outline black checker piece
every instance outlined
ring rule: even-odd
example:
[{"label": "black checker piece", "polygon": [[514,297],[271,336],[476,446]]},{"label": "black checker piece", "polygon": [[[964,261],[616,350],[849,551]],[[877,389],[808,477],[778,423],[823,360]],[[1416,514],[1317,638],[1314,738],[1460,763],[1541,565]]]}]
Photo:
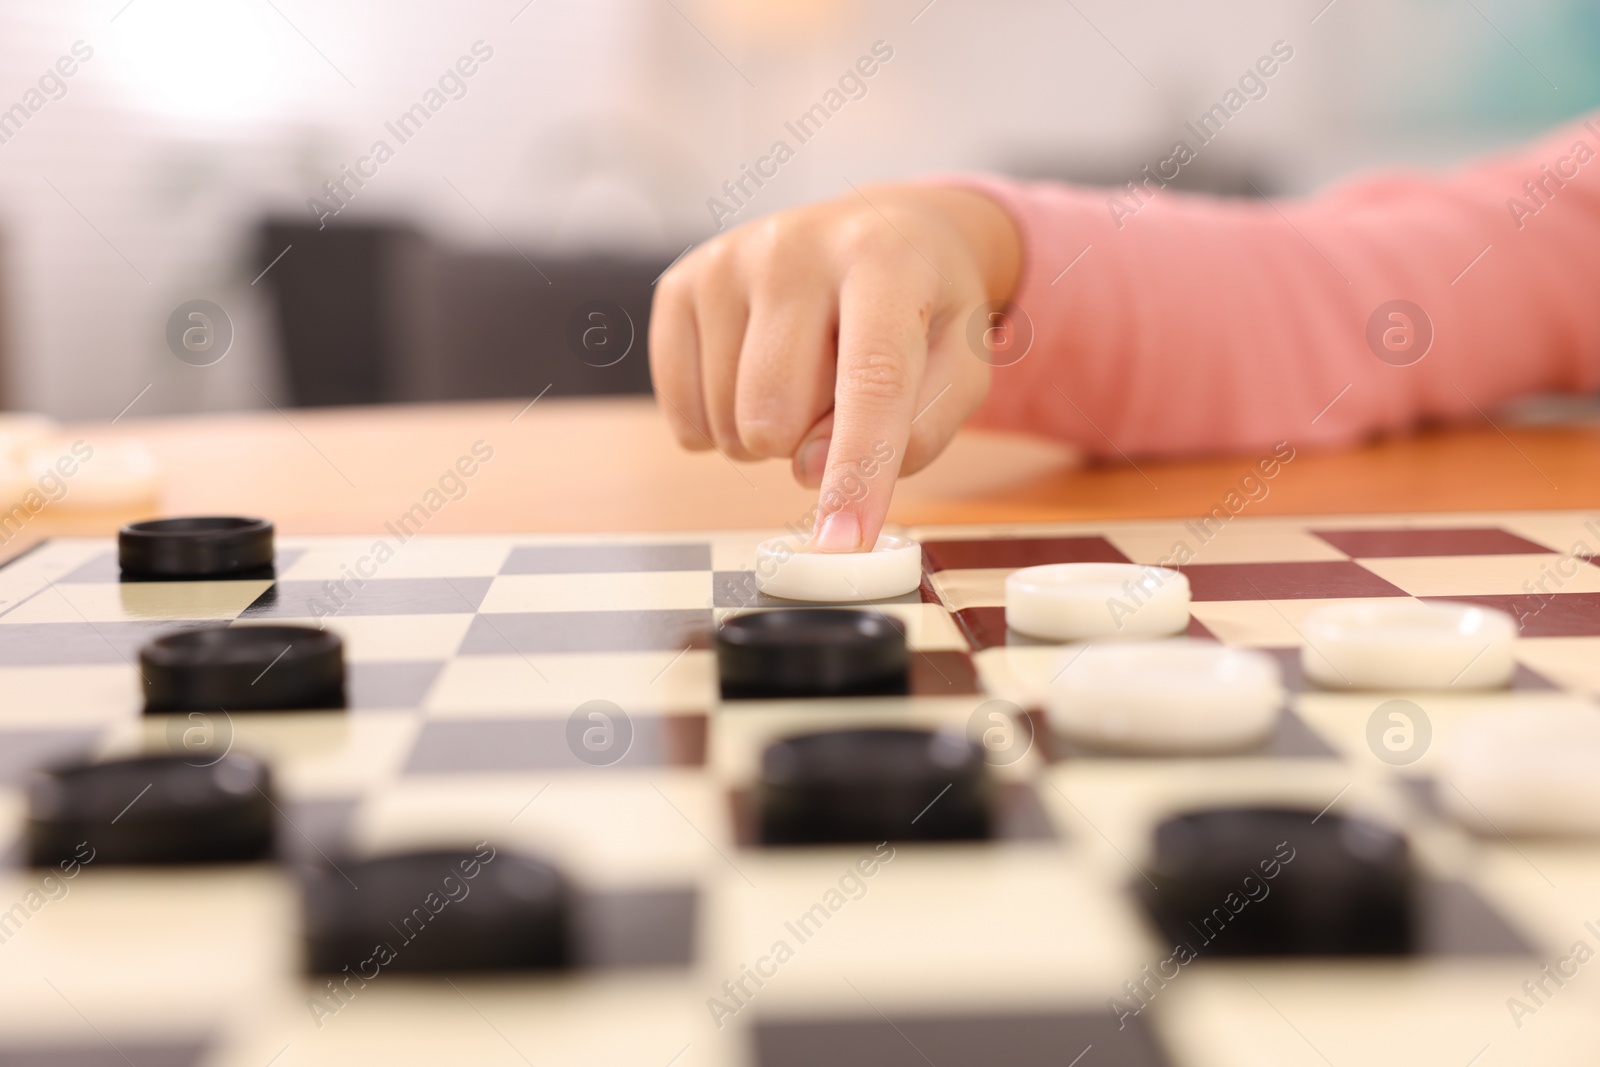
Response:
[{"label": "black checker piece", "polygon": [[177,756],[145,756],[106,762],[77,764],[38,775],[29,783],[27,839],[30,864],[43,868],[74,861],[101,864],[199,864],[255,861],[269,857],[274,844],[274,811],[268,765],[252,757],[234,754],[201,766]]},{"label": "black checker piece", "polygon": [[368,981],[382,971],[437,972],[545,970],[568,966],[571,959],[572,894],[566,879],[548,862],[481,844],[473,848],[408,852],[356,861],[340,861],[338,867],[309,870],[303,893],[306,964],[312,973],[350,973]]},{"label": "black checker piece", "polygon": [[894,694],[906,693],[909,655],[904,632],[897,623],[880,613],[848,609],[791,608],[742,614],[726,620],[717,633],[717,651],[721,689],[724,699],[749,699]]},{"label": "black checker piece", "polygon": [[132,579],[194,580],[272,576],[274,559],[274,526],[263,518],[219,517],[171,518],[138,522],[121,527],[118,537],[118,558],[122,576]]},{"label": "black checker piece", "polygon": [[767,845],[986,839],[993,834],[994,791],[981,747],[960,734],[911,729],[868,729],[829,730],[787,738],[770,745],[763,754],[756,796],[759,841]]},{"label": "black checker piece", "polygon": [[140,669],[144,684],[147,713],[194,711],[244,711],[339,708],[346,704],[342,639],[330,630],[284,625],[242,626],[219,625],[177,631],[154,639],[140,651]]},{"label": "black checker piece", "polygon": [[1136,886],[1157,926],[1170,942],[1188,945],[1201,956],[1333,956],[1406,954],[1416,949],[1416,879],[1407,842],[1399,833],[1362,818],[1287,809],[1246,807],[1201,811],[1177,816],[1160,823],[1155,833],[1155,859],[1146,873],[1155,888],[1141,879]]}]

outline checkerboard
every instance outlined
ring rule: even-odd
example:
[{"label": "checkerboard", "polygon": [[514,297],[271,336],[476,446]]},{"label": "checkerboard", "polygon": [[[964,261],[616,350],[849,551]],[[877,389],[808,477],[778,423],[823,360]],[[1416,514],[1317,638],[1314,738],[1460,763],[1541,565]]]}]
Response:
[{"label": "checkerboard", "polygon": [[[634,1064],[679,1067],[752,1064],[1291,1065],[1591,1063],[1600,1040],[1600,874],[1600,844],[1477,836],[1442,815],[1433,753],[1461,724],[1492,709],[1593,706],[1600,682],[1600,518],[1543,512],[909,529],[924,546],[926,580],[915,594],[867,606],[900,622],[914,651],[910,695],[818,701],[718,701],[712,635],[728,614],[778,605],[755,591],[751,571],[760,534],[415,537],[375,564],[372,538],[280,538],[275,580],[121,583],[108,540],[54,540],[0,569],[0,883],[0,1065]],[[184,624],[270,620],[326,624],[346,639],[348,710],[224,716],[204,725],[273,763],[289,861],[485,839],[553,858],[592,901],[612,901],[614,962],[557,976],[380,977],[340,1002],[300,971],[292,864],[210,869],[94,869],[50,886],[18,864],[25,775],[65,757],[168,750],[174,722],[142,715],[134,658],[149,637]],[[1283,662],[1290,695],[1273,736],[1254,750],[1204,758],[1119,757],[1075,748],[1054,736],[1024,696],[1067,653],[1005,632],[1002,582],[1012,568],[1056,561],[1167,561],[1181,542],[1193,595],[1191,635],[1268,650]],[[1378,818],[1405,830],[1425,878],[1423,952],[1401,960],[1197,960],[1159,983],[1148,975],[1172,954],[1134,903],[1155,823],[1180,809],[1269,801]],[[762,746],[784,733],[844,724],[918,724],[967,730],[1016,703],[1008,755],[993,768],[1006,801],[995,842],[764,850],[750,843],[748,796]],[[1512,611],[1524,626],[1513,686],[1491,693],[1315,692],[1298,673],[1299,623],[1312,608],[1339,601],[1407,597],[1467,600]],[[1368,749],[1366,723],[1381,702],[1409,698],[1431,722],[1431,747],[1399,766]],[[602,767],[571,742],[575,712],[596,700],[621,710],[626,746]]]}]

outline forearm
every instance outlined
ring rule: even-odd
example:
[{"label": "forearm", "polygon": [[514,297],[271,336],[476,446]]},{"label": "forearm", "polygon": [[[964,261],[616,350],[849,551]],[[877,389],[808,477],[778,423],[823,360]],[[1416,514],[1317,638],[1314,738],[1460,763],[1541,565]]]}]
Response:
[{"label": "forearm", "polygon": [[[1580,165],[1577,157],[1600,153],[1600,121],[1591,129],[1578,125],[1519,151],[1442,176],[1380,176],[1301,202],[1221,201],[1155,189],[1133,194],[975,179],[961,183],[991,197],[1012,215],[1022,239],[1022,265],[1013,300],[1034,325],[1034,348],[1016,365],[998,368],[978,423],[1067,438],[1097,453],[1162,453],[1261,447],[1283,439],[1308,444],[1345,442],[1426,419],[1468,417],[1518,395],[1541,390],[1591,389],[1600,384],[1600,157]],[[1422,307],[1434,333],[1427,356],[1401,367],[1418,349],[1375,355],[1367,334],[1375,310],[1398,298]],[[1531,198],[1525,182],[1542,182]]]}]

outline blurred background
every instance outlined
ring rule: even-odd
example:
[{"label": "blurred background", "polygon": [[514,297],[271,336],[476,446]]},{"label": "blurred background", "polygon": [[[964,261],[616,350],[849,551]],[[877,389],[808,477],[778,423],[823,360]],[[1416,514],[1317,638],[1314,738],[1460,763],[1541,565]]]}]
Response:
[{"label": "blurred background", "polygon": [[[0,13],[0,406],[77,418],[243,408],[647,389],[643,340],[651,281],[688,246],[725,226],[874,181],[965,169],[1118,184],[1169,154],[1174,140],[1281,40],[1294,54],[1181,179],[1188,186],[1231,195],[1297,195],[1374,165],[1442,165],[1521,138],[1600,104],[1600,7],[1591,0],[501,0],[50,0],[2,0]],[[196,299],[223,309],[232,332],[224,359],[175,359],[168,322]],[[804,143],[789,128],[876,47],[880,61]],[[621,365],[584,355],[616,351],[571,340],[597,307],[608,331],[635,331],[638,343]],[[783,139],[794,152],[771,176],[734,201],[725,190]]]}]

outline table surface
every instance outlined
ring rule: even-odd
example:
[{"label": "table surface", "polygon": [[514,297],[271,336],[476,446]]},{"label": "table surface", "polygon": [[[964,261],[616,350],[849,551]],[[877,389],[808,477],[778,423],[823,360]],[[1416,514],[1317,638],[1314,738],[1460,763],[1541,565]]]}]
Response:
[{"label": "table surface", "polygon": [[[374,408],[271,411],[74,425],[68,431],[96,443],[134,437],[150,446],[166,472],[161,510],[169,514],[258,514],[273,519],[284,533],[376,533],[419,503],[440,501],[427,495],[477,441],[494,454],[427,522],[427,532],[626,531],[778,527],[803,521],[816,498],[792,482],[787,463],[736,464],[715,453],[688,453],[678,448],[650,399],[523,400]],[[1392,439],[1345,451],[1300,452],[1245,509],[1250,514],[1308,514],[1600,507],[1600,425],[1500,429],[1481,424]],[[900,523],[1018,522],[1197,516],[1223,503],[1260,457],[1245,454],[1172,461],[1088,465],[1062,446],[1018,437],[965,430],[934,465],[898,486],[890,519]],[[109,533],[136,514],[82,513],[53,504],[0,552],[8,557],[42,537],[62,533]]]}]

